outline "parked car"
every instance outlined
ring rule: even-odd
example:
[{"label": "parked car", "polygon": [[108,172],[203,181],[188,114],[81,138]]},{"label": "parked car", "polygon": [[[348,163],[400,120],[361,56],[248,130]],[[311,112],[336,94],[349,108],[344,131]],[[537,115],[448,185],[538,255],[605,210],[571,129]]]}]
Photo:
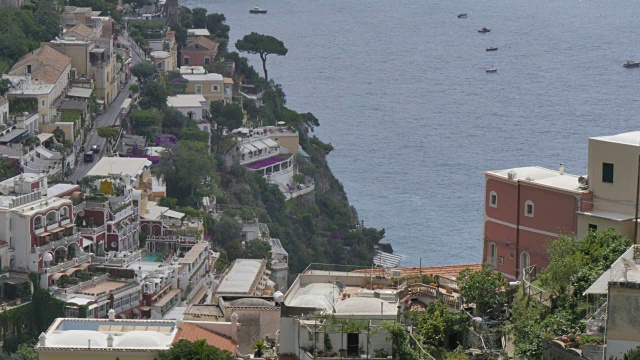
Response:
[{"label": "parked car", "polygon": [[84,155],[84,162],[93,162],[94,160],[94,155],[93,151],[86,151]]},{"label": "parked car", "polygon": [[100,149],[99,145],[91,145],[91,151],[94,153],[99,153]]}]

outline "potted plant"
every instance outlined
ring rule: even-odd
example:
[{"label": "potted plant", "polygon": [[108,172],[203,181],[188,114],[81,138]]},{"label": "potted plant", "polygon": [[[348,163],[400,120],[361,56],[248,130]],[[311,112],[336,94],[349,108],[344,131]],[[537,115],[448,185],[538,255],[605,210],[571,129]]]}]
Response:
[{"label": "potted plant", "polygon": [[340,348],[339,351],[341,357],[343,358],[347,357],[347,353],[346,349]]},{"label": "potted plant", "polygon": [[254,357],[258,358],[262,357],[264,348],[264,343],[261,341],[259,341],[254,343],[254,348],[255,350]]}]

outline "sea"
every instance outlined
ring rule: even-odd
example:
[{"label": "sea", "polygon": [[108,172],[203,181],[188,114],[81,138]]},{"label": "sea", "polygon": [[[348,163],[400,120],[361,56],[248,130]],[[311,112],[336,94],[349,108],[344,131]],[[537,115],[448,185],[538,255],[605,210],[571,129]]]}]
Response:
[{"label": "sea", "polygon": [[[330,167],[343,186],[366,226],[386,229],[386,240],[403,259],[402,266],[477,263],[482,262],[484,171],[534,165],[557,169],[564,162],[568,173],[586,175],[588,137],[640,130],[638,111],[640,103],[640,69],[623,68],[626,59],[640,60],[640,6],[633,0],[312,0],[181,0],[181,5],[224,14],[231,29],[230,49],[237,39],[253,31],[282,39],[289,51],[285,57],[269,56],[267,62],[270,78],[283,85],[289,108],[316,114],[322,125],[314,132],[324,141],[336,146],[329,156]],[[266,15],[251,15],[248,11],[255,6],[269,10]],[[260,58],[249,56],[251,64],[261,71]],[[477,33],[482,26],[492,29],[490,33]],[[497,74],[485,73],[490,66],[498,69]],[[457,19],[458,13],[468,13],[467,19]],[[498,51],[486,52],[493,45]]]}]

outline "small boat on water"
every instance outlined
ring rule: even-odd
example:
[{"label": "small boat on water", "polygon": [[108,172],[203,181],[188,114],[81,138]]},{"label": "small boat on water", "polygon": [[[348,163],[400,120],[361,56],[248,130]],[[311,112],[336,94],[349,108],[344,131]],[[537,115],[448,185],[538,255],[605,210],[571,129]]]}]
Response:
[{"label": "small boat on water", "polygon": [[467,13],[460,13],[462,14],[458,14],[457,17],[460,18],[467,18]]},{"label": "small boat on water", "polygon": [[494,46],[487,48],[486,47],[486,51],[497,51],[498,49],[498,47],[492,47]]},{"label": "small boat on water", "polygon": [[264,10],[258,7],[255,7],[248,11],[252,14],[266,14],[268,10]]},{"label": "small boat on water", "polygon": [[640,62],[638,61],[631,60],[627,60],[623,65],[624,67],[629,68],[640,67]]},{"label": "small boat on water", "polygon": [[491,29],[489,28],[483,27],[483,28],[478,30],[479,33],[487,33],[491,31]]},{"label": "small boat on water", "polygon": [[497,68],[493,66],[493,65],[492,63],[491,67],[486,69],[486,73],[497,73]]}]

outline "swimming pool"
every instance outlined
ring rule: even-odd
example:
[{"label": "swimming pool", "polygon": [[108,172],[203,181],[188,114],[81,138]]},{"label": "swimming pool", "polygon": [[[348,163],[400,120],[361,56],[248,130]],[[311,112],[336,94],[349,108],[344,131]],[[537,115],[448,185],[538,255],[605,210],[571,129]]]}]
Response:
[{"label": "swimming pool", "polygon": [[157,262],[161,262],[162,260],[162,254],[160,253],[155,253],[149,252],[143,254],[143,260],[146,261]]}]

